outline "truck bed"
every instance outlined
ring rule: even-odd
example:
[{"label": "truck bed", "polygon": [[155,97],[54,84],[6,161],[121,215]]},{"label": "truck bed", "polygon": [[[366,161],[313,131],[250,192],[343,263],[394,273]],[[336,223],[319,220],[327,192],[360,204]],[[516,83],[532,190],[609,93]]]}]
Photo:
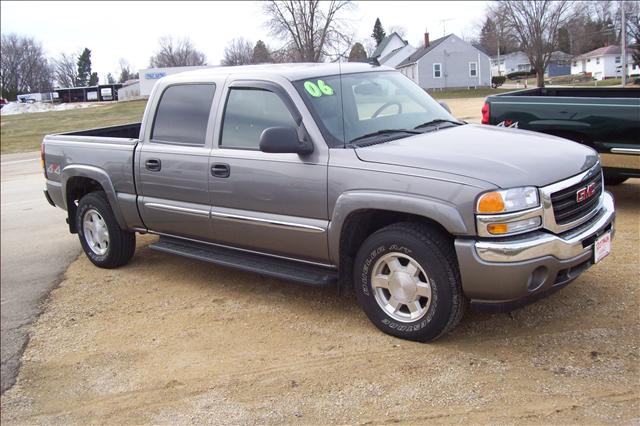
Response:
[{"label": "truck bed", "polygon": [[522,90],[495,95],[492,95],[499,98],[515,96],[521,97],[523,96],[532,97],[567,97],[590,98],[640,98],[640,88],[619,88],[603,87],[599,88],[595,87],[591,88],[575,87],[546,87],[544,88],[538,88]]},{"label": "truck bed", "polygon": [[99,137],[114,138],[135,139],[139,138],[141,123],[131,123],[129,124],[119,125],[107,127],[76,131],[58,134],[58,135],[71,136],[86,136]]}]

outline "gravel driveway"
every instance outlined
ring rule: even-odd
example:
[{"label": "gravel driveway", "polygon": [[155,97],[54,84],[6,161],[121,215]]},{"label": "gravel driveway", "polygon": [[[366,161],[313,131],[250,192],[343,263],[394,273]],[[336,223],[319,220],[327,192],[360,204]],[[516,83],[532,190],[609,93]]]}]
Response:
[{"label": "gravel driveway", "polygon": [[432,345],[402,341],[380,333],[369,322],[352,297],[338,297],[333,289],[314,289],[154,252],[146,247],[155,237],[140,237],[137,254],[129,266],[116,270],[97,270],[83,255],[72,264],[59,288],[53,292],[46,310],[35,324],[16,385],[2,396],[2,424],[131,424],[150,423],[165,424],[208,423],[219,424],[448,423],[639,423],[640,366],[639,288],[640,180],[636,179],[613,189],[618,209],[617,230],[613,254],[563,290],[535,304],[509,314],[467,314],[458,328]]}]

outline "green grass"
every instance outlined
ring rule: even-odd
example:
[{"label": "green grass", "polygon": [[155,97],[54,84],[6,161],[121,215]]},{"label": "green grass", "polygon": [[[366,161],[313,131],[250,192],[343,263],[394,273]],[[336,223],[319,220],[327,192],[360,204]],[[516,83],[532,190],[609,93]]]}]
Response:
[{"label": "green grass", "polygon": [[475,89],[448,89],[440,91],[441,90],[428,90],[429,95],[436,99],[470,98],[485,97],[491,95],[513,91],[516,89],[505,89],[497,88],[499,89],[487,88],[479,88]]},{"label": "green grass", "polygon": [[0,120],[0,153],[4,154],[35,151],[39,150],[43,137],[47,134],[86,129],[141,121],[146,103],[146,100],[109,103],[95,107],[71,110],[21,114],[2,116]]}]

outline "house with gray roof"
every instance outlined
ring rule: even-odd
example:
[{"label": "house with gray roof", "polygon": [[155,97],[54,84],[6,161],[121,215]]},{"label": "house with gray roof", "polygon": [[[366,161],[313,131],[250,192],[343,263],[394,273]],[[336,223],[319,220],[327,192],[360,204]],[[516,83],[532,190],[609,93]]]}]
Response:
[{"label": "house with gray roof", "polygon": [[480,87],[491,86],[491,66],[489,56],[471,44],[452,34],[430,41],[429,33],[425,33],[423,46],[419,48],[396,66],[396,68],[424,89],[434,89]]},{"label": "house with gray roof", "polygon": [[[571,65],[571,74],[589,73],[597,80],[601,80],[609,78],[621,77],[622,73],[622,59],[621,46],[617,45],[609,45],[580,55],[573,58]],[[627,60],[627,75],[640,74],[640,67],[633,63],[632,53],[635,49],[629,45],[626,52]]]},{"label": "house with gray roof", "polygon": [[382,40],[371,56],[372,59],[376,59],[380,65],[384,65],[394,67],[405,59],[417,49],[412,46],[395,32],[394,32]]}]

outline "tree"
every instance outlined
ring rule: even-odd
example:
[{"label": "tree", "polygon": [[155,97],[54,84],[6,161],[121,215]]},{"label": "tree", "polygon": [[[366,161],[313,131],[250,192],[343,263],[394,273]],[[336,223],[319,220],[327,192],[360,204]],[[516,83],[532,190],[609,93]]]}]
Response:
[{"label": "tree", "polygon": [[552,52],[558,49],[558,31],[569,19],[571,10],[569,1],[565,0],[556,1],[546,0],[506,0],[499,4],[506,19],[506,23],[517,36],[521,46],[527,55],[532,68],[536,72],[538,87],[544,87],[544,73],[550,61]]},{"label": "tree", "polygon": [[117,82],[111,73],[108,73],[106,77],[106,80],[107,84],[114,84]]},{"label": "tree", "polygon": [[206,65],[206,56],[201,52],[196,49],[190,39],[186,38],[174,40],[171,36],[164,36],[159,39],[159,49],[150,59],[150,66],[155,68],[170,67],[197,66]]},{"label": "tree", "polygon": [[77,87],[83,87],[89,85],[89,80],[91,76],[91,50],[86,47],[78,57],[77,62],[77,75],[75,85]]},{"label": "tree", "polygon": [[358,42],[353,45],[349,54],[348,61],[351,62],[366,62],[367,58],[367,54],[364,47],[361,43]]},{"label": "tree", "polygon": [[227,66],[231,66],[251,64],[253,57],[253,49],[250,42],[241,37],[232,39],[227,45],[224,50],[224,55],[220,65]]},{"label": "tree", "polygon": [[57,82],[58,87],[68,88],[75,86],[78,75],[78,70],[76,62],[76,57],[80,55],[61,53],[58,59],[52,60],[53,69],[55,81]]},{"label": "tree", "polygon": [[567,53],[571,53],[571,42],[569,30],[565,27],[558,28],[558,50]]},{"label": "tree", "polygon": [[260,64],[261,63],[270,63],[274,61],[269,50],[265,44],[262,40],[258,40],[256,44],[253,49],[252,58],[252,63]]},{"label": "tree", "polygon": [[405,38],[407,33],[407,29],[403,26],[399,25],[394,25],[389,28],[390,34],[395,33],[401,37],[403,39]]},{"label": "tree", "polygon": [[380,45],[380,44],[386,36],[386,33],[383,28],[381,22],[379,18],[376,18],[376,19],[371,37],[375,40],[376,44],[376,47]]},{"label": "tree", "polygon": [[123,58],[122,57],[119,61],[120,73],[118,80],[119,83],[123,83],[131,79],[137,78],[132,73],[131,68],[132,68],[128,61]]},{"label": "tree", "polygon": [[88,80],[88,86],[94,86],[98,85],[99,81],[99,80],[97,72],[92,72]]},{"label": "tree", "polygon": [[32,38],[11,33],[2,35],[0,45],[0,86],[2,97],[14,100],[18,94],[23,93],[46,92],[51,90],[53,81],[53,68],[45,56],[44,51],[41,44]]},{"label": "tree", "polygon": [[280,1],[270,0],[264,4],[264,14],[268,17],[267,24],[271,34],[285,42],[284,51],[290,52],[291,60],[298,62],[319,62],[328,56],[338,57],[345,54],[351,43],[351,35],[342,15],[351,8],[352,4],[349,0],[335,0],[324,2],[317,0],[290,0]]}]

